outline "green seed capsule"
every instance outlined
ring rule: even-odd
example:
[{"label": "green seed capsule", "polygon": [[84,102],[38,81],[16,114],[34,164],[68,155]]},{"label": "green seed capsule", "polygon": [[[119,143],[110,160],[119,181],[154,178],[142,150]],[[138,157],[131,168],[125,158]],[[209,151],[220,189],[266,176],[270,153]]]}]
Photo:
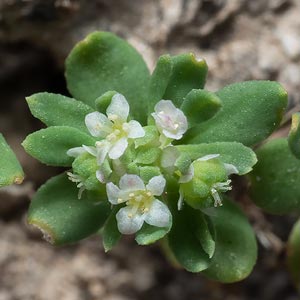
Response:
[{"label": "green seed capsule", "polygon": [[200,160],[193,162],[194,174],[192,180],[186,183],[182,183],[180,188],[183,195],[184,200],[191,206],[196,209],[202,209],[214,206],[216,206],[221,203],[216,203],[215,193],[218,189],[218,184],[223,182],[227,182],[228,178],[226,170],[224,164],[218,159],[209,159],[211,160],[203,161]]},{"label": "green seed capsule", "polygon": [[[95,201],[101,201],[101,199],[105,199],[106,192],[105,185],[100,183],[96,176],[96,172],[99,170],[99,166],[97,165],[97,161],[95,157],[88,153],[83,153],[75,159],[72,165],[73,169],[73,174],[68,176],[72,181],[77,183],[77,186],[83,190],[92,191],[91,195],[94,196],[88,198],[95,198]],[[112,170],[105,170],[107,171],[102,173],[108,173]],[[111,167],[103,165],[107,169]]]}]

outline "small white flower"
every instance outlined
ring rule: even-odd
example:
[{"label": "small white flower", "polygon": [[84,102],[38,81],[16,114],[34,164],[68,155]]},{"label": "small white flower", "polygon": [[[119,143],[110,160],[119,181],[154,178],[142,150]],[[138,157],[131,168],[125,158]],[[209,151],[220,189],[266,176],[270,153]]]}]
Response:
[{"label": "small white flower", "polygon": [[187,119],[183,112],[179,109],[175,107],[171,100],[161,100],[156,104],[154,108],[155,112],[151,114],[155,121],[157,127],[159,131],[162,135],[161,138],[161,142],[167,143],[165,140],[174,140],[172,139],[178,140],[182,138],[183,134],[187,131],[188,127]]},{"label": "small white flower", "polygon": [[92,112],[85,116],[85,123],[87,128],[92,136],[103,139],[96,142],[95,147],[89,147],[85,146],[73,148],[68,150],[67,155],[75,157],[84,152],[88,152],[97,157],[98,164],[101,165],[104,161],[107,155],[112,159],[118,159],[123,155],[128,145],[128,139],[140,138],[144,136],[145,132],[140,123],[134,120],[127,122],[127,120],[129,113],[129,104],[123,95],[119,94],[115,94],[112,98],[111,102],[106,111],[107,116],[99,112]]},{"label": "small white flower", "polygon": [[171,218],[171,214],[167,206],[162,202],[155,198],[155,196],[160,196],[163,192],[165,187],[166,181],[162,175],[153,177],[146,186],[143,181],[139,176],[131,174],[126,174],[121,177],[119,184],[119,187],[112,183],[111,182],[106,185],[108,199],[111,204],[116,205],[126,202],[126,206],[120,209],[116,215],[118,227],[119,231],[123,234],[132,234],[140,230],[144,222],[148,223],[150,225],[158,227],[165,227],[169,225]]}]

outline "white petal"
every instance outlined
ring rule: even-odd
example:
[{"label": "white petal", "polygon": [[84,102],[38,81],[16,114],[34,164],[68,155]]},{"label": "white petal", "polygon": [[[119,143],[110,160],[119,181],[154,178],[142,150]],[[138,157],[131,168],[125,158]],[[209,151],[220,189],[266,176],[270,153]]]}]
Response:
[{"label": "white petal", "polygon": [[97,152],[96,147],[89,146],[83,145],[82,148],[87,152],[93,156],[97,156]]},{"label": "white petal", "polygon": [[122,176],[119,183],[120,189],[123,191],[132,191],[141,190],[145,190],[145,186],[143,181],[139,176],[132,174],[126,174]]},{"label": "white petal", "polygon": [[111,182],[110,182],[106,184],[106,190],[108,199],[111,204],[116,205],[125,201],[127,200],[125,199],[120,200],[120,190],[116,185]]},{"label": "white petal", "polygon": [[133,215],[131,215],[131,209],[128,205],[127,207],[121,208],[116,215],[117,223],[119,231],[123,234],[132,234],[140,230],[144,222],[144,216],[137,213]]},{"label": "white petal", "polygon": [[202,157],[197,159],[196,161],[206,161],[216,158],[220,156],[220,154],[208,154],[210,155],[206,155]]},{"label": "white petal", "polygon": [[173,123],[173,118],[176,111],[176,108],[170,100],[161,100],[156,104],[154,109],[155,111],[156,112],[151,114],[155,120],[155,122],[159,130],[161,131],[164,129],[172,129],[174,124]]},{"label": "white petal", "polygon": [[170,146],[168,147],[163,149],[162,155],[161,158],[161,165],[163,168],[167,168],[174,167],[175,165],[176,160],[179,158],[180,154],[180,152],[174,146]]},{"label": "white petal", "polygon": [[145,214],[145,222],[151,225],[158,227],[166,227],[169,225],[171,218],[171,214],[167,206],[162,202],[156,199],[154,199],[153,203],[148,213]]},{"label": "white petal", "polygon": [[160,113],[163,112],[168,115],[172,115],[176,114],[176,109],[177,109],[174,105],[172,101],[168,100],[161,100],[156,104],[154,109],[156,113]]},{"label": "white petal", "polygon": [[139,122],[135,121],[136,120],[132,120],[127,124],[129,125],[128,136],[130,138],[140,138],[145,136],[145,131]]},{"label": "white petal", "polygon": [[146,189],[150,191],[153,195],[158,196],[159,196],[163,193],[166,183],[166,182],[165,178],[161,175],[157,176],[156,176],[150,179],[149,183],[146,185]]},{"label": "white petal", "polygon": [[114,143],[110,149],[108,154],[111,159],[117,159],[121,157],[124,153],[128,145],[128,142],[126,137],[124,137],[120,139],[115,143]]},{"label": "white petal", "polygon": [[86,152],[86,150],[82,147],[75,147],[70,149],[66,152],[68,156],[76,158],[77,157],[82,154]]},{"label": "white petal", "polygon": [[106,111],[108,117],[115,116],[119,117],[121,120],[126,121],[128,117],[129,113],[129,105],[126,99],[123,95],[119,94],[115,94],[112,98],[111,102]]},{"label": "white petal", "polygon": [[103,171],[99,170],[97,170],[96,173],[96,178],[100,181],[98,182],[105,183],[106,183],[105,175]]},{"label": "white petal", "polygon": [[163,129],[162,132],[167,138],[175,139],[178,140],[182,138],[183,134],[175,132],[175,133],[169,130],[165,129]]},{"label": "white petal", "polygon": [[194,176],[194,168],[193,164],[191,164],[188,169],[186,174],[183,174],[180,178],[178,182],[181,183],[186,183],[190,181],[191,181]]},{"label": "white petal", "polygon": [[239,171],[238,170],[234,165],[230,164],[224,163],[224,166],[226,170],[227,174],[227,176],[231,175],[232,174],[239,174]]},{"label": "white petal", "polygon": [[179,109],[176,109],[176,115],[175,122],[179,125],[177,130],[178,134],[183,134],[187,131],[188,127],[188,124],[187,119],[183,112]]},{"label": "white petal", "polygon": [[112,129],[111,128],[112,124],[104,114],[97,112],[93,112],[86,115],[85,119],[85,123],[87,128],[92,136],[97,137],[105,137],[110,133]]},{"label": "white petal", "polygon": [[111,144],[107,141],[106,140],[102,141],[96,142],[97,156],[97,163],[98,165],[102,165],[106,157],[111,146]]}]

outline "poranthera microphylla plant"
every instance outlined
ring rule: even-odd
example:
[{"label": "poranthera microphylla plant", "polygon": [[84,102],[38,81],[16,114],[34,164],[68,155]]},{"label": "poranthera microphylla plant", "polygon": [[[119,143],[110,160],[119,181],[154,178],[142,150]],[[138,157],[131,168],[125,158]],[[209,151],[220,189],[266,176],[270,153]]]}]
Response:
[{"label": "poranthera microphylla plant", "polygon": [[[38,190],[31,203],[27,221],[41,229],[52,244],[61,245],[75,242],[96,233],[100,233],[106,251],[112,249],[123,235],[134,235],[136,242],[141,245],[146,245],[159,241],[162,248],[171,261],[191,272],[201,272],[210,278],[224,282],[233,282],[245,278],[251,271],[256,261],[257,249],[255,235],[246,217],[238,206],[239,199],[231,200],[225,193],[233,188],[232,176],[240,176],[249,173],[250,195],[256,204],[271,213],[300,212],[300,185],[295,184],[300,178],[300,139],[298,115],[294,115],[292,128],[288,139],[274,139],[263,144],[255,152],[250,148],[262,142],[278,127],[287,104],[287,94],[280,84],[270,81],[249,81],[230,85],[214,93],[204,89],[207,71],[205,60],[198,60],[192,53],[174,56],[164,55],[160,57],[151,76],[140,54],[125,41],[108,32],[94,32],[74,47],[66,61],[66,78],[69,91],[74,98],[48,93],[39,93],[26,98],[33,115],[49,126],[29,135],[23,143],[25,151],[47,165],[67,167],[65,172],[49,180]],[[299,259],[293,250],[300,251],[294,232],[289,243],[293,251],[289,257],[292,265]],[[295,279],[299,278],[299,272],[291,268]]]}]

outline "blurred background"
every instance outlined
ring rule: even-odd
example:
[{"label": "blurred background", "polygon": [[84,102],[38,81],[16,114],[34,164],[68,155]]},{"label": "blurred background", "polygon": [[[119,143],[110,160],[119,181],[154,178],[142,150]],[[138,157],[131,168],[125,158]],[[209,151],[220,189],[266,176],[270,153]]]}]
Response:
[{"label": "blurred background", "polygon": [[39,233],[26,225],[26,209],[35,190],[50,177],[56,174],[61,170],[44,166],[28,156],[19,145],[27,134],[42,127],[41,123],[30,115],[24,97],[40,91],[54,92],[68,95],[64,77],[64,60],[75,43],[94,30],[105,30],[114,32],[126,39],[141,52],[151,71],[159,55],[166,53],[175,54],[191,52],[206,59],[209,67],[207,88],[214,91],[229,83],[253,79],[268,79],[280,81],[289,92],[290,108],[297,108],[300,102],[300,0],[131,0],[0,0],[0,129],[21,161],[27,176],[23,186],[3,188],[0,192],[0,300],[54,300],[97,300],[176,299],[231,300],[299,300],[286,271],[284,245],[295,217],[274,217],[266,215],[242,198],[242,192],[239,199],[256,231],[260,241],[258,262],[251,276],[240,283],[224,285],[207,280],[202,276],[175,269],[169,265],[157,246],[138,247],[132,238],[124,238],[112,252],[105,254],[99,237],[94,237],[72,246],[55,248],[45,242]]}]

